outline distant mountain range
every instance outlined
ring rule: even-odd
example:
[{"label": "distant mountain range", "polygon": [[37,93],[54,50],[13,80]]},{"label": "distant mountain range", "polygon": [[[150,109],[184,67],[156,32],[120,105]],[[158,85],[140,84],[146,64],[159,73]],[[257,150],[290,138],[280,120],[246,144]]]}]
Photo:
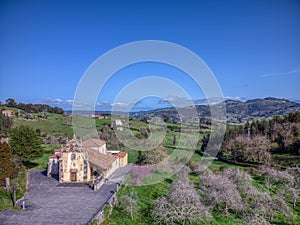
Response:
[{"label": "distant mountain range", "polygon": [[292,111],[295,111],[300,110],[300,104],[295,102],[289,101],[289,100],[273,98],[269,97],[269,98],[249,100],[245,102],[236,101],[228,100],[226,102],[226,107],[227,113],[237,114],[243,116],[241,117],[250,116],[263,116],[265,117],[277,115],[283,115],[287,114]]},{"label": "distant mountain range", "polygon": [[[284,99],[280,99],[269,97],[262,99],[256,99],[244,101],[228,99],[229,100],[225,100],[226,106],[226,111],[228,120],[232,122],[241,122],[245,120],[250,119],[264,118],[271,117],[277,115],[285,115],[292,111],[296,111],[300,110],[300,103],[294,102]],[[154,110],[139,112],[135,112],[131,113],[131,117],[138,119],[150,119],[153,115],[163,117],[168,117],[169,122],[175,122],[179,120],[177,109],[173,107],[168,108]],[[210,109],[208,105],[195,105],[199,116],[204,117],[210,117]],[[187,110],[191,107],[186,107],[183,109]]]},{"label": "distant mountain range", "polygon": [[[284,109],[285,112],[286,108],[293,108],[293,106],[297,107],[299,105],[293,105],[296,103],[300,104],[300,100],[296,99],[288,99],[290,100],[273,98],[258,99],[248,100],[242,97],[224,97],[225,102],[229,105],[227,111],[230,112],[233,110],[236,112],[235,108],[237,107],[243,111],[243,115],[255,113],[254,109],[258,107],[261,109],[266,106],[263,104],[267,104],[267,109],[271,106],[271,115],[274,109],[276,112]],[[120,112],[125,112],[131,108],[131,112],[153,111],[169,109],[173,106],[169,101],[169,99],[163,100],[156,98],[149,98],[140,100],[138,104],[132,103],[120,103],[98,102],[94,105],[89,105],[85,103],[80,111],[86,111],[95,107],[96,107],[96,111],[101,112],[105,114],[110,114],[114,104],[120,104],[120,106],[114,108],[114,110],[118,110]],[[200,110],[199,115],[206,115],[208,103],[208,99],[196,99],[192,101],[177,97],[173,96],[171,102],[180,107],[187,107],[191,105],[196,105]],[[37,100],[25,101],[25,103],[36,104],[45,104],[49,105],[53,107],[59,107],[64,109],[67,113],[71,113],[73,104],[73,100],[53,99],[47,98],[49,99],[41,99]],[[215,99],[210,99],[211,104],[215,104],[221,100]],[[260,112],[256,112],[257,114],[264,113],[264,109]],[[203,104],[206,107],[202,107]],[[132,108],[130,107],[135,106]]]},{"label": "distant mountain range", "polygon": [[[227,118],[229,122],[242,122],[246,120],[251,120],[261,118],[266,118],[278,115],[285,115],[292,111],[296,111],[300,110],[300,101],[294,100],[281,99],[270,97],[262,99],[257,99],[247,100],[243,98],[231,98],[225,98]],[[141,109],[137,108],[128,115],[135,119],[143,119],[148,120],[156,116],[160,117],[169,122],[177,122],[180,120],[178,112],[177,113],[178,108],[170,107],[170,105],[167,101],[167,104],[149,105],[144,112]],[[210,108],[206,99],[194,100],[193,103],[197,110],[198,116],[203,117],[210,117]],[[58,99],[49,101],[48,99],[49,105],[60,107],[64,105],[64,103],[68,103],[69,107],[64,107],[66,114],[70,114],[73,112],[70,108],[72,101],[70,100],[65,101]],[[98,114],[111,114],[111,107],[106,107],[101,110],[92,111],[82,110],[75,112],[77,114],[87,115]],[[187,105],[178,109],[186,111],[184,112],[190,112],[193,106]],[[121,110],[113,112],[113,114],[123,115],[128,114],[124,111]],[[217,101],[212,99],[213,104],[218,104]],[[147,109],[152,108],[151,111]]]}]

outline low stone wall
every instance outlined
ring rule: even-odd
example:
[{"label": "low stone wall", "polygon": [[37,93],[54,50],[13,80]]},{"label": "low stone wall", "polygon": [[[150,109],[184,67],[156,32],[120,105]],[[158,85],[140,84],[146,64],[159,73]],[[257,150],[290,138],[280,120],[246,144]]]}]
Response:
[{"label": "low stone wall", "polygon": [[97,225],[100,225],[105,219],[104,210],[105,206],[109,205],[110,207],[110,212],[111,214],[112,210],[116,204],[117,200],[116,194],[120,188],[121,187],[121,183],[117,183],[116,186],[116,191],[112,193],[110,197],[107,199],[106,204],[106,205],[99,209],[99,210],[90,220],[87,224],[88,225],[93,224],[91,223],[96,222]]},{"label": "low stone wall", "polygon": [[105,219],[104,216],[103,209],[105,208],[102,208],[87,224],[88,225],[92,224],[95,220],[97,225],[101,224],[104,220]]}]

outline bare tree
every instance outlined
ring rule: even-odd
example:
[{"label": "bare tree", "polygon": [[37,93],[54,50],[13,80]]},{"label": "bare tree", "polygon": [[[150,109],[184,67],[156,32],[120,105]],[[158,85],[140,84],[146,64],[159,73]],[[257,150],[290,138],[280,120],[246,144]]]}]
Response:
[{"label": "bare tree", "polygon": [[118,200],[120,208],[124,210],[123,211],[130,214],[131,220],[133,220],[133,214],[138,212],[138,201],[137,194],[135,192],[131,191],[128,193],[123,193],[119,199]]},{"label": "bare tree", "polygon": [[270,141],[266,136],[260,135],[256,135],[252,137],[250,143],[250,147],[247,152],[250,156],[252,152],[252,158],[250,158],[250,161],[259,162],[259,163],[268,164],[272,161],[272,157],[269,151],[270,147]]},{"label": "bare tree", "polygon": [[253,189],[253,181],[250,175],[245,171],[235,168],[231,168],[223,171],[223,176],[227,177],[230,180],[234,183],[237,189],[241,195],[245,195],[252,187]]},{"label": "bare tree", "polygon": [[146,138],[146,140],[149,136],[149,135],[148,131],[146,127],[141,127],[140,130],[140,134],[144,137],[142,138]]},{"label": "bare tree", "polygon": [[236,161],[245,161],[262,163],[267,164],[271,162],[272,158],[272,157],[269,151],[270,145],[270,141],[266,136],[258,135],[253,136],[250,140],[249,138],[244,135],[240,135],[236,137],[225,141],[223,145],[223,154],[227,155],[234,159]]},{"label": "bare tree", "polygon": [[[229,209],[230,209],[236,212],[243,212],[244,220],[249,224],[269,224],[273,219],[275,213],[280,212],[289,220],[293,219],[292,209],[287,204],[284,196],[279,192],[275,195],[270,195],[268,191],[262,191],[253,186],[253,182],[251,177],[247,172],[236,169],[227,169],[221,174],[215,174],[211,171],[207,170],[200,174],[200,181],[201,179],[200,188],[206,197],[207,201],[216,209],[220,209],[224,210],[225,217],[229,215]],[[281,177],[287,176],[282,173],[279,173],[275,170],[269,170],[269,173],[273,173],[280,174]],[[288,181],[290,178],[286,178]]]},{"label": "bare tree", "polygon": [[294,134],[294,130],[298,130],[297,125],[294,123],[275,123],[274,128],[276,135],[276,141],[283,150],[286,151],[292,144],[295,140],[296,136]]},{"label": "bare tree", "polygon": [[159,146],[154,149],[150,151],[148,151],[145,155],[144,159],[142,163],[148,164],[152,165],[160,163],[162,161],[168,157],[167,153],[163,150],[163,146]]},{"label": "bare tree", "polygon": [[101,130],[100,138],[106,141],[108,141],[111,135],[111,130],[109,126],[108,125],[104,125],[102,129]]},{"label": "bare tree", "polygon": [[189,177],[188,179],[188,175],[192,172],[190,168],[186,166],[184,166],[177,172],[177,176],[181,181],[186,182],[190,182]]},{"label": "bare tree", "polygon": [[289,195],[291,198],[293,202],[293,209],[297,208],[296,207],[297,202],[300,197],[299,194],[299,190],[295,188],[288,188]]},{"label": "bare tree", "polygon": [[300,198],[299,191],[300,193],[300,168],[297,166],[286,169],[288,170],[285,171],[292,176],[293,176],[293,183],[289,183],[288,188],[289,195],[291,198],[293,202],[293,208],[295,209],[297,202]]},{"label": "bare tree", "polygon": [[[271,196],[268,192],[262,192],[262,195],[257,195],[252,197],[258,200],[259,204],[258,206],[254,206],[256,212],[261,212],[261,215],[269,221],[271,222],[273,219],[274,214],[277,212],[281,212],[286,218],[286,219],[291,220],[293,219],[293,215],[292,210],[287,204],[285,200],[284,196],[279,193],[275,195]],[[259,197],[261,196],[262,198]]]},{"label": "bare tree", "polygon": [[284,196],[280,194],[278,194],[274,196],[270,196],[270,197],[268,200],[266,207],[266,211],[268,212],[269,216],[269,221],[272,221],[274,216],[275,212],[280,212],[289,220],[291,220],[293,217],[292,209],[289,207],[285,201]]},{"label": "bare tree", "polygon": [[279,193],[287,199],[289,198],[292,200],[293,204],[293,208],[295,208],[298,200],[300,196],[299,195],[299,185],[300,171],[298,167],[293,167],[295,168],[290,168],[286,170],[282,171],[277,170],[273,168],[261,168],[262,172],[261,173],[265,180],[265,184],[267,188],[271,188],[276,185],[280,185]]},{"label": "bare tree", "polygon": [[298,166],[294,166],[296,167],[291,167],[285,170],[288,172],[288,173],[294,177],[294,186],[300,188],[300,167]]},{"label": "bare tree", "polygon": [[255,214],[249,215],[244,216],[244,221],[246,221],[248,225],[271,225],[271,223],[269,223],[269,221],[260,215],[256,213]]},{"label": "bare tree", "polygon": [[273,168],[267,167],[261,167],[261,174],[264,178],[265,180],[265,184],[267,188],[271,188],[274,185],[278,183],[284,184],[288,184],[290,186],[294,186],[295,182],[295,179],[293,175],[287,171],[283,171],[277,170]]},{"label": "bare tree", "polygon": [[229,209],[236,211],[242,211],[244,208],[240,194],[234,183],[227,177],[222,175],[215,174],[208,170],[200,176],[200,188],[206,195],[207,202],[210,202],[213,207],[223,209],[225,216],[229,216]]},{"label": "bare tree", "polygon": [[154,203],[153,217],[157,223],[179,223],[183,225],[187,222],[191,223],[198,222],[202,221],[210,217],[208,210],[203,204],[199,195],[193,186],[193,184],[189,181],[177,180],[179,181],[175,181],[171,187],[169,195],[158,198]]},{"label": "bare tree", "polygon": [[[288,220],[292,220],[293,217],[292,210],[287,204],[284,195],[280,191],[275,195],[270,195],[268,191],[263,191],[256,188],[252,185],[246,190],[244,197],[244,201],[246,204],[245,211],[245,215],[251,216],[260,216],[264,220],[271,222],[275,213],[280,211]],[[274,178],[267,181],[271,183],[275,179],[279,182],[279,177],[284,178],[284,174],[283,172],[268,168],[263,174],[267,173]]]},{"label": "bare tree", "polygon": [[134,183],[134,185],[140,185],[140,182],[145,178],[151,175],[152,169],[154,169],[149,166],[132,165],[131,167],[130,165],[130,172],[131,176],[130,177],[130,181]]}]

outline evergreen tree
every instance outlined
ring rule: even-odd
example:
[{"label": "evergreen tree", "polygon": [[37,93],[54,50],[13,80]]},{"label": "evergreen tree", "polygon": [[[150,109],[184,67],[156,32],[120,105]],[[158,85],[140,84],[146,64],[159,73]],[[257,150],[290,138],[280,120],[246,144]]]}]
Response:
[{"label": "evergreen tree", "polygon": [[14,172],[14,165],[12,161],[12,155],[11,148],[9,144],[5,142],[0,142],[0,180],[2,180],[6,178],[9,178]]},{"label": "evergreen tree", "polygon": [[201,151],[204,152],[206,149],[210,138],[210,134],[207,134],[203,136],[202,141]]},{"label": "evergreen tree", "polygon": [[12,129],[11,132],[10,140],[10,144],[12,148],[12,153],[15,158],[19,161],[23,162],[33,160],[39,157],[43,154],[43,150],[41,145],[42,143],[41,139],[37,134],[34,129],[28,126],[21,125],[21,126]]}]

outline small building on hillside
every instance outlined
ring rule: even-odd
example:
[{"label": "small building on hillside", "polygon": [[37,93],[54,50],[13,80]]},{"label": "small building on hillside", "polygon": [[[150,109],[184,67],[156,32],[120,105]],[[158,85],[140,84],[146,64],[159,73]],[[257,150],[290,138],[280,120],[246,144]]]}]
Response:
[{"label": "small building on hillside", "polygon": [[112,123],[112,127],[114,127],[118,130],[122,131],[123,129],[123,124],[121,120],[122,119],[115,119],[114,123]]},{"label": "small building on hillside", "polygon": [[106,149],[106,142],[98,139],[90,139],[82,141],[74,137],[74,138],[67,142],[66,145],[54,151],[54,155],[49,157],[47,176],[57,176],[60,183],[76,182],[79,183],[88,183],[96,190],[98,190],[108,177],[119,168],[127,165],[128,161],[128,155],[126,152],[116,151],[110,151]]},{"label": "small building on hillside", "polygon": [[2,111],[2,115],[6,116],[11,118],[15,116],[15,112],[11,110],[7,109],[6,109]]},{"label": "small building on hillside", "polygon": [[90,116],[91,118],[100,119],[105,119],[110,118],[110,115],[104,114],[94,114]]}]

